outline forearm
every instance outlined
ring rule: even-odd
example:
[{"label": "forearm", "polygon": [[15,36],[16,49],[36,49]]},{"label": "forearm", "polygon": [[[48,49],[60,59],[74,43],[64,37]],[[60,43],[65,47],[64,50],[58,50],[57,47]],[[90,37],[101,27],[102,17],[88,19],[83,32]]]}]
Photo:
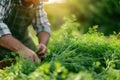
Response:
[{"label": "forearm", "polygon": [[39,43],[43,43],[43,44],[47,45],[50,37],[49,33],[45,32],[42,32],[38,33],[38,35]]},{"label": "forearm", "polygon": [[11,36],[13,35],[6,35],[2,37],[0,37],[0,46],[4,47],[12,51],[19,51],[17,52],[22,51],[28,48],[23,45],[23,44],[13,37]]},{"label": "forearm", "polygon": [[20,56],[21,58],[25,59],[29,58],[33,60],[34,61],[40,62],[38,61],[40,61],[37,55],[31,50],[23,45],[23,44],[13,37],[11,36],[13,35],[7,35],[3,37],[0,37],[0,46],[2,46],[10,50],[15,51],[21,53]]}]

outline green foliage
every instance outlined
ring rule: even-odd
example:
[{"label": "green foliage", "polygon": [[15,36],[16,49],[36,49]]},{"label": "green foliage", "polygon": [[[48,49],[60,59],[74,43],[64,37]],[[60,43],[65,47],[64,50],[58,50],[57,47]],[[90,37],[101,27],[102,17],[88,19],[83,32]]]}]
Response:
[{"label": "green foliage", "polygon": [[[59,61],[65,66],[69,69],[71,70],[69,71],[79,72],[79,70],[84,70],[89,69],[89,70],[93,69],[94,70],[99,70],[97,69],[103,70],[107,65],[106,61],[108,60],[112,60],[112,56],[110,55],[114,55],[114,50],[115,52],[118,46],[119,48],[119,41],[115,38],[108,39],[104,37],[102,33],[97,33],[95,29],[97,27],[94,27],[93,30],[90,30],[89,33],[84,35],[80,37],[75,38],[71,37],[67,38],[68,37],[62,37],[62,40],[64,40],[64,44],[63,41],[58,42],[56,43],[55,41],[55,45],[52,51],[51,51],[53,56],[50,62]],[[96,64],[99,63],[99,65]],[[100,72],[102,71],[97,71]],[[70,33],[69,35],[71,35]]]},{"label": "green foliage", "polygon": [[[55,62],[55,63],[51,65],[52,64],[45,63],[39,67],[33,72],[28,75],[27,73],[27,75],[21,72],[21,70],[17,69],[13,69],[16,70],[18,71],[11,71],[9,68],[9,72],[8,73],[8,69],[2,70],[0,70],[0,80],[40,80],[38,79],[43,80],[71,80],[69,79],[77,80],[75,79],[80,80],[87,80],[89,77],[89,80],[93,80],[92,77],[92,75],[87,72],[81,72],[77,74],[73,73],[71,73],[63,66],[58,62]],[[88,76],[85,75],[87,74]],[[11,68],[12,69],[14,68]]]},{"label": "green foliage", "polygon": [[[79,73],[77,72],[82,71],[83,71],[87,70],[94,75],[95,75],[95,80],[96,78],[99,80],[103,80],[107,77],[106,72],[110,70],[109,69],[110,67],[115,69],[119,69],[119,63],[120,57],[119,59],[120,53],[119,55],[120,48],[119,50],[120,44],[120,43],[116,36],[117,35],[111,35],[109,38],[105,37],[103,33],[97,32],[97,30],[98,26],[94,26],[93,28],[90,28],[88,33],[83,35],[78,35],[72,34],[75,32],[71,30],[71,33],[67,34],[69,36],[62,36],[60,40],[56,39],[58,40],[53,41],[52,46],[54,43],[54,47],[51,48],[50,55],[48,55],[45,61],[48,61],[50,63],[55,63],[53,62],[58,61],[64,66],[71,72]],[[62,35],[65,35],[67,33],[62,33]],[[113,80],[113,78],[110,79]],[[98,79],[99,77],[100,79]],[[67,26],[66,27],[67,29]]]},{"label": "green foliage", "polygon": [[99,24],[101,26],[101,30],[107,35],[113,33],[113,31],[119,32],[120,30],[120,25],[118,16],[120,16],[120,0],[101,0],[97,2],[96,6],[96,10],[94,11],[93,12],[93,16],[94,16],[92,20],[92,23],[95,24]]},{"label": "green foliage", "polygon": [[[89,32],[88,31],[89,27],[92,26],[97,25],[95,24],[100,25],[99,30],[100,31],[101,31],[106,35],[112,34],[113,32],[114,31],[118,33],[119,33],[120,29],[120,27],[119,18],[118,18],[120,15],[120,0],[64,0],[64,3],[58,4],[52,4],[46,5],[46,11],[48,12],[48,16],[51,23],[52,30],[55,30],[60,28],[64,21],[63,18],[67,16],[70,16],[74,14],[76,16],[77,20],[77,22],[81,23],[80,29],[79,30],[83,33]],[[57,16],[55,12],[55,10],[57,12]]]},{"label": "green foliage", "polygon": [[32,72],[36,70],[35,69],[41,64],[37,62],[33,62],[31,59],[27,59],[23,60],[19,58],[16,58],[17,62],[11,66],[6,68],[6,71],[9,72],[7,73],[12,72],[16,74],[17,73],[22,73],[27,75]]},{"label": "green foliage", "polygon": [[78,30],[77,28],[80,27],[80,24],[76,22],[76,20],[75,16],[71,16],[73,17],[67,18],[65,19],[65,23],[61,28],[61,30],[52,34],[50,42],[48,46],[49,50],[49,54],[45,56],[43,62],[39,63],[34,63],[30,60],[20,60],[18,57],[16,64],[11,65],[13,66],[8,67],[3,70],[0,70],[0,79],[3,80],[72,80],[98,80],[119,80],[120,76],[119,78],[120,72],[119,73],[120,65],[120,42],[117,38],[116,36],[117,34],[112,35],[109,37],[105,37],[103,33],[97,32],[98,27],[97,25],[93,27],[89,28],[89,32],[85,34],[81,35]]}]

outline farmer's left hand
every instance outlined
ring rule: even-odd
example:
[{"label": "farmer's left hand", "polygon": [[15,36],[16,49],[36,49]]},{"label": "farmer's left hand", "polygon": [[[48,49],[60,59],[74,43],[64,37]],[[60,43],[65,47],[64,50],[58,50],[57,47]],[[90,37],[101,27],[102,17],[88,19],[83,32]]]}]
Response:
[{"label": "farmer's left hand", "polygon": [[47,54],[47,48],[45,44],[41,43],[37,46],[37,54],[41,56],[39,57],[42,58],[46,55],[44,54]]}]

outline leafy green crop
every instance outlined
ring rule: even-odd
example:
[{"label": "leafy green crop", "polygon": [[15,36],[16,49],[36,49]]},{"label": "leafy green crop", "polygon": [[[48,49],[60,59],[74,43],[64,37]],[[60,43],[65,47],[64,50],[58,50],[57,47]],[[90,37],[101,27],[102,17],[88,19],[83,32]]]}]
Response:
[{"label": "leafy green crop", "polygon": [[[99,26],[95,26],[92,28],[90,28],[88,33],[84,34],[83,35],[76,31],[77,26],[81,26],[79,24],[73,21],[74,22],[68,20],[63,26],[59,32],[58,30],[58,33],[52,35],[51,40],[48,46],[49,50],[49,54],[46,55],[43,62],[39,63],[31,63],[31,61],[29,60],[19,60],[19,57],[17,62],[11,66],[4,69],[5,70],[0,70],[0,80],[120,80],[120,76],[119,78],[120,73],[119,68],[120,70],[120,42],[117,38],[116,35],[112,35],[108,38],[109,37],[105,37],[103,33],[97,32],[97,27]],[[68,24],[70,27],[67,27]],[[72,25],[70,26],[70,24],[74,24]],[[74,29],[73,27],[74,25]]]}]

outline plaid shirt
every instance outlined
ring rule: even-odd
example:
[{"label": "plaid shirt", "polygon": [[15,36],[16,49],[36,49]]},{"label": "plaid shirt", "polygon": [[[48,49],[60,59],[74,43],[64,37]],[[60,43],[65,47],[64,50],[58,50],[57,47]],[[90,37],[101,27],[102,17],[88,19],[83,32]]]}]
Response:
[{"label": "plaid shirt", "polygon": [[[37,7],[36,14],[36,18],[33,19],[32,24],[34,28],[35,29],[37,34],[40,32],[48,32],[50,35],[50,26],[49,21],[48,21],[46,12],[44,11],[43,2],[39,2],[38,6]],[[1,37],[7,34],[11,34],[10,29],[9,31],[8,25],[6,25],[3,21],[8,15],[10,13],[11,9],[10,8],[12,3],[10,2],[13,0],[0,0],[0,37]],[[21,2],[21,0],[18,1]]]}]

